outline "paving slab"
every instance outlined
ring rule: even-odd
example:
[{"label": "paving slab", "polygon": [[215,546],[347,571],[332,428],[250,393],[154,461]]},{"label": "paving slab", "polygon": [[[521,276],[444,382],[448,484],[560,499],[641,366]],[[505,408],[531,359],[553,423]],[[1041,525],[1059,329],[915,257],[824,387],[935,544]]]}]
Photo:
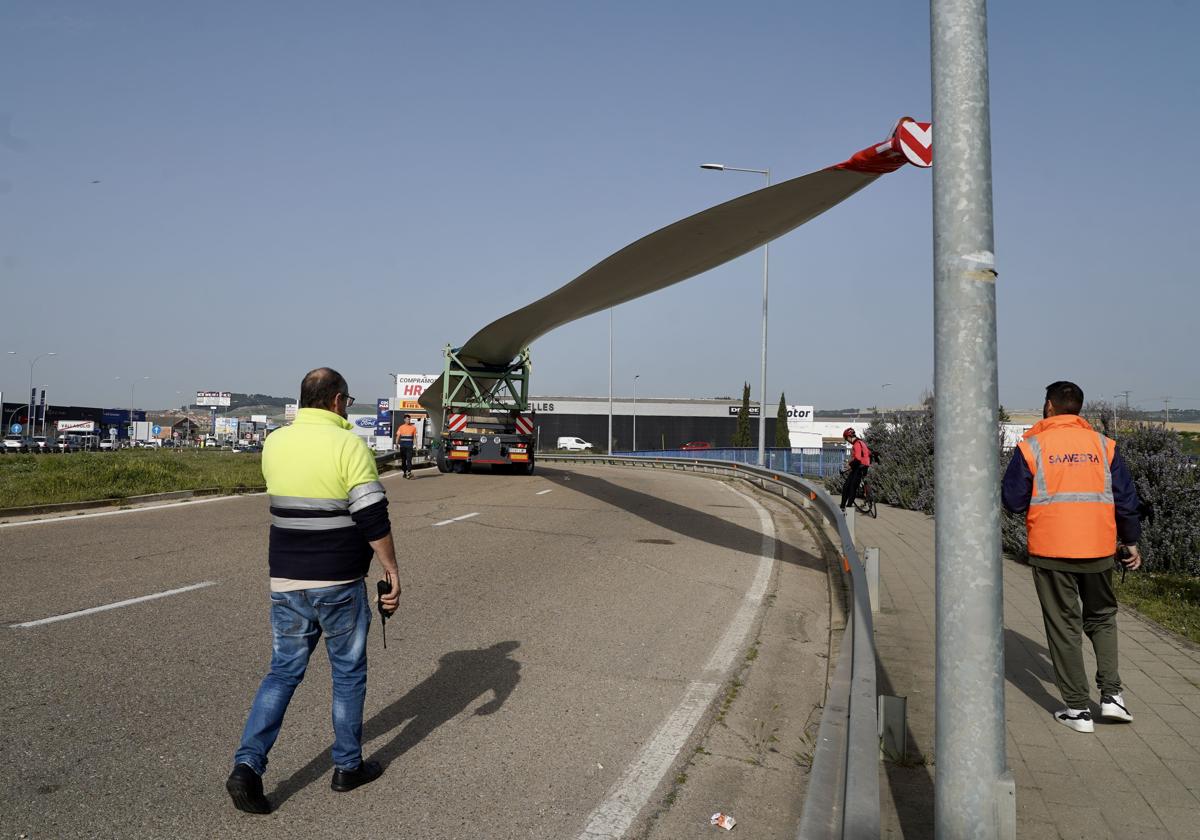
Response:
[{"label": "paving slab", "polygon": [[[1134,717],[1133,724],[1097,724],[1094,734],[1077,733],[1055,723],[1051,713],[1062,706],[1046,647],[1040,608],[1028,566],[1006,558],[1003,569],[1004,587],[1007,759],[1017,785],[1017,836],[1021,838],[1137,838],[1200,838],[1200,649],[1122,606],[1118,620],[1121,675]],[[875,618],[880,693],[908,697],[908,756],[903,765],[881,762],[881,835],[886,838],[924,838],[933,836],[935,766],[935,564],[934,519],[923,514],[880,506],[878,520],[857,516],[857,544],[880,548],[880,612]],[[1093,673],[1095,660],[1085,638],[1085,666]]]}]

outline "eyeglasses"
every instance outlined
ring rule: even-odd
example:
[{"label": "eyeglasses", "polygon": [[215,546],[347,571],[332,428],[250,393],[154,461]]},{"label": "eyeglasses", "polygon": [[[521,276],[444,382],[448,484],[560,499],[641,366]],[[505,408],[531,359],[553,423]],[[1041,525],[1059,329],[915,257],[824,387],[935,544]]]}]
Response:
[{"label": "eyeglasses", "polygon": [[355,398],[348,394],[343,393],[342,395],[345,401],[345,407],[348,408],[352,407],[355,403]]}]

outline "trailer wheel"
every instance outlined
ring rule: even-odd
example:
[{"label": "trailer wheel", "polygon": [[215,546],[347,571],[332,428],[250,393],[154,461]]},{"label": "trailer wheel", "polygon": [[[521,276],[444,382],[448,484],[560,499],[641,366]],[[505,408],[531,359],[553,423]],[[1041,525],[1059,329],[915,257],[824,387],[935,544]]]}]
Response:
[{"label": "trailer wheel", "polygon": [[448,463],[443,450],[439,448],[435,456],[435,462],[439,473],[446,473],[450,471],[450,464]]},{"label": "trailer wheel", "polygon": [[530,476],[534,475],[535,469],[535,462],[531,459],[525,468],[525,475]]}]

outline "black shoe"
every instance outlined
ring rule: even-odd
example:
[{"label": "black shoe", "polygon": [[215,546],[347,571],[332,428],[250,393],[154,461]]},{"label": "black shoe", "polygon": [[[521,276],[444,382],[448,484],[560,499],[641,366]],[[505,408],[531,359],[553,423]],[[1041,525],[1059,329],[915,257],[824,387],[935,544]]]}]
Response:
[{"label": "black shoe", "polygon": [[228,778],[226,784],[226,788],[231,797],[235,807],[244,812],[256,814],[267,814],[271,812],[271,805],[264,795],[261,778],[252,768],[245,764],[239,763],[235,767]]},{"label": "black shoe", "polygon": [[380,763],[364,761],[355,770],[344,770],[335,768],[331,783],[331,790],[338,792],[347,792],[376,780],[382,775],[383,769]]}]

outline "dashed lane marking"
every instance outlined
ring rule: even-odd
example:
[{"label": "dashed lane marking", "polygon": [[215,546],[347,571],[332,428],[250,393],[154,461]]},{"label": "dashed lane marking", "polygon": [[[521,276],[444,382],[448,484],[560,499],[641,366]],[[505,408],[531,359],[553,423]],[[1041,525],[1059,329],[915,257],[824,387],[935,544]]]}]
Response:
[{"label": "dashed lane marking", "polygon": [[432,527],[438,527],[472,518],[479,515],[478,511],[470,513],[435,523]]},{"label": "dashed lane marking", "polygon": [[552,492],[552,489],[547,489],[545,490],[539,491],[535,494],[537,495],[543,495]]},{"label": "dashed lane marking", "polygon": [[217,581],[206,581],[188,586],[130,599],[47,618],[10,625],[11,628],[28,628],[80,617],[87,615],[175,595],[215,585]]}]

